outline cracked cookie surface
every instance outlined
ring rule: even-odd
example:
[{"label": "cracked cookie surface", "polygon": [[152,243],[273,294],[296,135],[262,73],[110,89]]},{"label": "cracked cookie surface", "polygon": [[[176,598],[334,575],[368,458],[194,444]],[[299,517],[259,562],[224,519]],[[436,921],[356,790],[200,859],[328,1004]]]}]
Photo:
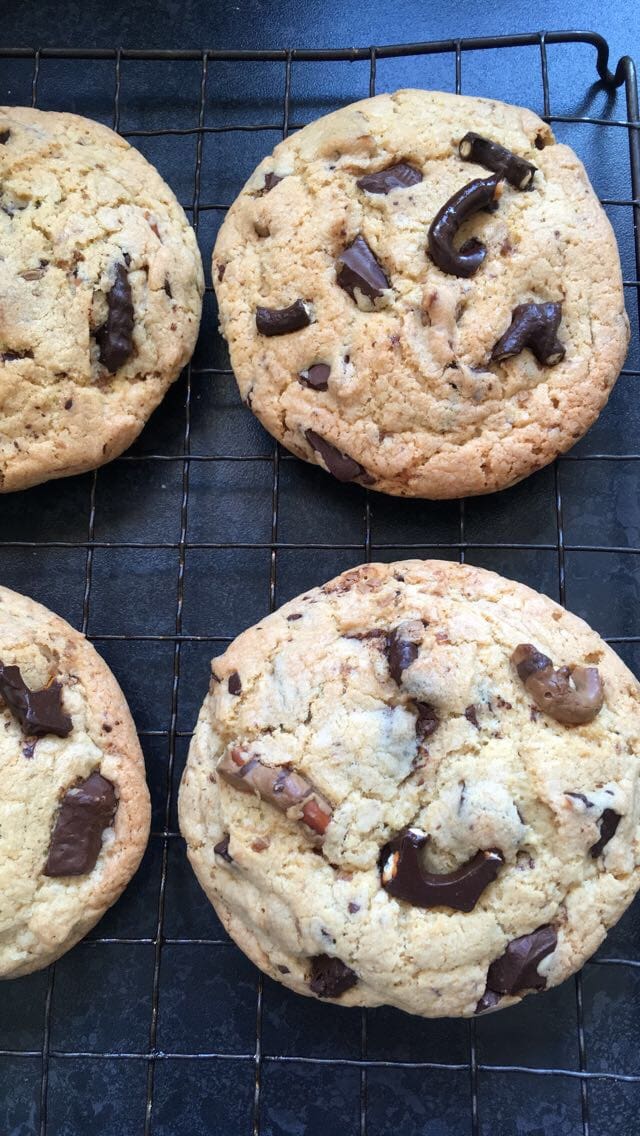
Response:
[{"label": "cracked cookie surface", "polygon": [[[180,824],[197,877],[232,937],[266,974],[301,993],[333,998],[345,1005],[389,1004],[423,1016],[464,1016],[512,1004],[529,991],[558,984],[589,958],[640,887],[638,811],[640,688],[632,675],[594,630],[546,597],[485,570],[441,561],[363,565],[295,599],[244,633],[212,665],[211,685],[196,727],[180,792]],[[519,671],[511,655],[523,642],[536,645],[527,658],[597,670],[604,698],[593,702],[590,721],[568,726],[538,707],[525,683],[532,669]]]},{"label": "cracked cookie surface", "polygon": [[[220,317],[241,395],[269,432],[301,458],[324,466],[343,480],[355,480],[394,495],[443,498],[488,492],[510,486],[574,445],[605,405],[625,357],[628,335],[618,251],[611,227],[573,150],[555,142],[550,128],[531,111],[495,101],[406,89],[357,103],[312,123],[278,145],[254,172],[227,215],[213,253],[213,276]],[[472,180],[488,178],[491,170],[459,156],[459,143],[469,130],[500,144],[537,168],[529,189],[522,191],[504,180],[496,210],[477,212],[460,229],[457,244],[482,240],[487,256],[468,280],[439,269],[426,251],[429,226],[447,201]],[[513,310],[524,303],[562,304],[559,336],[566,353],[554,366],[542,365],[528,347],[513,357],[492,361],[491,352],[510,326]],[[261,333],[256,326],[257,308],[284,310],[298,301],[305,303],[309,319],[295,330]],[[340,258],[361,238],[375,258],[358,260],[365,286],[358,293]],[[320,385],[308,382],[309,369],[320,364],[330,369]]]},{"label": "cracked cookie surface", "polygon": [[[14,978],[50,964],[83,937],[121,893],[136,870],[146,846],[150,823],[150,808],[142,755],[127,704],[111,672],[86,639],[66,622],[32,600],[0,587],[0,924],[0,978]],[[28,694],[29,718],[20,708],[26,687]]]},{"label": "cracked cookie surface", "polygon": [[[199,327],[203,287],[202,265],[194,234],[172,191],[142,155],[107,127],[76,115],[5,106],[0,114],[0,491],[19,490],[46,480],[92,469],[115,457],[131,444],[193,352]],[[124,295],[125,331],[111,309],[118,294]]]}]

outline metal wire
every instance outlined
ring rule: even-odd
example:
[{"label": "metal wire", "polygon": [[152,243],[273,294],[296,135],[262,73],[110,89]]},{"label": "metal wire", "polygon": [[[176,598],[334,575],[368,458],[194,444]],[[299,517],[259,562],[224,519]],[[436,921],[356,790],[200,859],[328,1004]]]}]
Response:
[{"label": "metal wire", "polygon": [[[233,1053],[211,1052],[175,1053],[157,1047],[164,946],[169,945],[221,946],[226,941],[215,938],[171,937],[165,934],[169,849],[179,836],[172,824],[177,741],[190,738],[191,731],[178,728],[178,703],[183,644],[207,643],[221,651],[230,640],[230,635],[191,634],[184,631],[184,602],[188,550],[268,550],[268,606],[273,611],[278,601],[278,558],[282,551],[344,550],[365,561],[384,550],[423,551],[426,543],[373,541],[371,493],[363,491],[363,536],[344,542],[298,542],[279,539],[279,510],[283,472],[294,459],[274,444],[271,453],[192,453],[193,379],[226,380],[232,375],[228,368],[188,366],[186,376],[181,453],[126,454],[118,461],[150,464],[161,475],[167,463],[180,463],[181,474],[179,535],[177,540],[137,541],[95,539],[101,474],[91,475],[87,531],[85,540],[0,540],[0,549],[74,549],[84,553],[81,627],[98,644],[106,642],[168,643],[172,654],[170,711],[167,728],[139,730],[141,737],[166,739],[168,752],[162,819],[152,838],[161,842],[161,864],[154,934],[137,937],[99,937],[87,941],[87,946],[144,944],[153,948],[152,996],[147,1050],[125,1051],[62,1050],[51,1045],[55,968],[51,966],[44,998],[41,1049],[0,1048],[0,1057],[42,1058],[38,1136],[48,1136],[47,1111],[50,1059],[128,1060],[147,1064],[144,1136],[152,1136],[154,1130],[156,1070],[159,1062],[193,1060],[254,1063],[254,1089],[250,1124],[253,1136],[263,1133],[263,978],[256,981],[255,1043],[252,1051]],[[602,197],[603,204],[633,210],[636,278],[624,284],[635,293],[640,285],[640,126],[635,66],[627,56],[610,72],[608,46],[602,37],[589,32],[545,32],[533,34],[339,50],[225,51],[143,51],[116,49],[0,48],[0,59],[32,59],[31,102],[36,107],[43,60],[87,62],[106,60],[114,63],[113,127],[119,130],[123,67],[131,61],[194,61],[200,64],[199,95],[191,126],[148,130],[136,126],[121,133],[131,138],[195,135],[196,149],[192,197],[184,206],[191,211],[196,232],[203,212],[224,212],[228,204],[200,201],[204,138],[236,130],[241,133],[279,130],[283,138],[301,125],[290,117],[293,65],[309,62],[369,62],[369,94],[374,95],[379,60],[450,53],[454,59],[456,93],[463,92],[463,58],[467,52],[536,46],[539,50],[544,116],[547,121],[610,127],[627,130],[631,180],[631,197]],[[173,551],[177,557],[175,629],[165,633],[91,632],[91,604],[95,587],[95,552],[101,550],[141,549]],[[563,1077],[580,1082],[582,1136],[590,1136],[589,1087],[596,1080],[640,1085],[640,1074],[589,1071],[584,1020],[582,975],[575,980],[578,1069],[492,1064],[479,1060],[476,1022],[469,1022],[467,1062],[373,1060],[368,1053],[368,1017],[365,1009],[360,1014],[360,1058],[269,1056],[270,1063],[353,1067],[359,1070],[359,1134],[367,1136],[368,1073],[379,1068],[467,1071],[469,1078],[470,1136],[486,1130],[482,1120],[478,1078],[485,1073]],[[259,541],[190,541],[188,535],[190,477],[196,464],[222,461],[267,463],[271,468],[269,537]],[[212,63],[280,62],[284,70],[284,90],[280,122],[213,126],[207,123],[207,80]],[[604,87],[625,86],[626,118],[609,119],[580,115],[554,115],[551,106],[547,48],[556,44],[589,44],[596,50],[596,68]],[[428,548],[441,550],[464,563],[468,550],[538,550],[556,553],[558,596],[565,601],[568,552],[608,552],[640,556],[640,547],[574,543],[565,541],[562,495],[563,471],[574,461],[637,462],[640,454],[569,454],[557,461],[552,471],[556,532],[554,541],[530,542],[469,540],[466,501],[459,501],[457,541],[428,541]],[[603,956],[588,965],[640,968],[640,960]],[[640,635],[608,636],[612,644],[640,644]],[[625,368],[622,382],[638,381],[640,370]]]}]

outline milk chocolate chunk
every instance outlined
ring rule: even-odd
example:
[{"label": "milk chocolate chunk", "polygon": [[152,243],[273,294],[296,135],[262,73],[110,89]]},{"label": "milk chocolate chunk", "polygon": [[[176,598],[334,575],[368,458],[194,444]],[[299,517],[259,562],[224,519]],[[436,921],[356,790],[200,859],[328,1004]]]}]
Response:
[{"label": "milk chocolate chunk", "polygon": [[571,725],[585,724],[593,720],[601,710],[604,700],[603,683],[597,667],[586,667],[574,664],[554,669],[552,661],[531,644],[519,644],[512,654],[511,659],[525,688],[540,709],[561,723]]},{"label": "milk chocolate chunk", "polygon": [[265,763],[256,755],[240,747],[231,747],[217,764],[217,772],[226,781],[242,792],[253,793],[272,804],[282,812],[302,821],[318,835],[323,836],[332,818],[331,806],[306,778],[285,765],[271,766]]},{"label": "milk chocolate chunk", "polygon": [[525,348],[530,348],[539,363],[548,366],[556,366],[564,357],[566,352],[564,346],[557,336],[557,332],[562,316],[562,304],[558,302],[538,303],[531,302],[519,305],[513,309],[511,324],[492,349],[491,358],[492,362],[500,362],[517,355]]},{"label": "milk chocolate chunk", "polygon": [[401,684],[403,671],[410,667],[418,656],[419,646],[423,637],[423,624],[417,620],[408,620],[397,625],[387,636],[386,652],[390,675],[397,684]]},{"label": "milk chocolate chunk", "polygon": [[242,689],[242,685],[240,677],[237,671],[233,671],[228,678],[228,690],[231,695],[239,695]]},{"label": "milk chocolate chunk", "polygon": [[298,377],[299,381],[302,385],[318,391],[326,391],[328,388],[328,381],[330,374],[330,365],[322,363],[312,364],[308,369],[299,372]]},{"label": "milk chocolate chunk", "polygon": [[17,719],[27,735],[38,737],[48,734],[53,734],[63,738],[68,736],[72,729],[72,719],[63,711],[62,688],[60,682],[54,681],[39,691],[32,691],[23,680],[19,666],[0,664],[0,696]]},{"label": "milk chocolate chunk", "polygon": [[511,185],[518,189],[526,189],[531,186],[537,167],[499,144],[488,139],[474,132],[468,132],[461,140],[459,144],[459,156],[464,160],[472,161],[502,175]]},{"label": "milk chocolate chunk", "polygon": [[555,950],[557,945],[557,933],[552,925],[543,925],[530,934],[518,937],[509,943],[503,955],[497,959],[490,965],[487,976],[487,990],[500,994],[514,995],[525,990],[540,990],[546,987],[546,978],[538,973],[538,967],[542,960]]},{"label": "milk chocolate chunk", "polygon": [[314,451],[320,455],[330,473],[339,481],[346,482],[359,478],[366,484],[373,480],[364,468],[357,461],[341,451],[313,430],[309,429],[305,431],[305,438]]},{"label": "milk chocolate chunk", "polygon": [[428,249],[433,262],[445,273],[466,278],[472,276],[480,267],[486,256],[486,247],[477,238],[471,238],[458,249],[453,242],[459,228],[468,217],[481,210],[496,205],[501,191],[501,181],[496,175],[486,179],[476,179],[464,186],[451,197],[435,216],[428,230]]},{"label": "milk chocolate chunk", "polygon": [[597,842],[589,849],[591,857],[595,859],[601,854],[605,847],[615,834],[617,830],[621,817],[615,810],[609,809],[604,809],[600,822],[600,836]]},{"label": "milk chocolate chunk", "polygon": [[107,296],[108,316],[105,324],[95,332],[95,337],[99,347],[99,359],[110,373],[114,373],[127,361],[133,350],[134,313],[131,288],[125,266],[121,264],[116,267],[114,283]]},{"label": "milk chocolate chunk", "polygon": [[376,173],[365,175],[356,181],[357,186],[361,189],[373,194],[381,194],[385,195],[398,188],[405,188],[417,184],[423,180],[423,175],[417,168],[406,162],[400,162]]},{"label": "milk chocolate chunk", "polygon": [[425,870],[419,854],[429,840],[428,835],[419,829],[409,828],[402,831],[383,848],[380,861],[382,886],[391,895],[419,907],[447,906],[465,912],[472,911],[487,886],[495,879],[505,859],[498,849],[482,850],[460,867],[448,873],[435,873]]},{"label": "milk chocolate chunk", "polygon": [[221,841],[214,845],[213,851],[223,859],[226,863],[233,863],[233,859],[229,852],[230,837],[229,834],[225,834]]},{"label": "milk chocolate chunk", "polygon": [[257,306],[255,319],[258,332],[263,335],[270,337],[291,333],[309,326],[312,321],[309,306],[301,299],[297,299],[294,303],[284,309],[274,309]]},{"label": "milk chocolate chunk", "polygon": [[321,954],[311,959],[311,974],[308,987],[320,998],[338,998],[358,982],[358,977],[355,972],[339,959],[325,954]]},{"label": "milk chocolate chunk", "polygon": [[424,741],[427,738],[433,735],[438,727],[440,721],[434,707],[427,703],[417,702],[416,707],[418,714],[416,721],[416,734],[420,741]]},{"label": "milk chocolate chunk", "polygon": [[44,874],[53,877],[86,875],[93,870],[102,847],[102,833],[112,825],[118,804],[113,784],[96,771],[83,781],[68,790],[63,798],[53,830]]},{"label": "milk chocolate chunk", "polygon": [[390,285],[385,274],[371,249],[360,234],[338,257],[336,262],[337,282],[357,303],[356,291],[371,300],[379,298]]}]

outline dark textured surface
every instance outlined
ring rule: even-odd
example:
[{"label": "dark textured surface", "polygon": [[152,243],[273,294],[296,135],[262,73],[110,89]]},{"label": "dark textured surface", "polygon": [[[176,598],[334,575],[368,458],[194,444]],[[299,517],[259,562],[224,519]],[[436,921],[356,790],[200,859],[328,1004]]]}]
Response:
[{"label": "dark textured surface", "polygon": [[[235,634],[276,604],[364,559],[414,555],[467,560],[531,584],[566,602],[611,637],[630,666],[640,669],[640,507],[637,490],[639,365],[635,287],[625,289],[634,337],[625,372],[603,416],[569,458],[502,494],[461,504],[400,501],[370,495],[278,452],[237,396],[210,291],[195,359],[127,456],[99,472],[0,499],[0,581],[37,597],[89,632],[122,683],[141,732],[153,802],[153,837],[136,880],[89,937],[53,969],[0,987],[0,1136],[284,1136],[486,1136],[625,1136],[635,1130],[640,1099],[640,906],[634,904],[578,980],[478,1022],[422,1021],[385,1008],[362,1014],[299,998],[259,975],[232,945],[195,881],[177,833],[176,794],[193,723],[208,684],[208,660]],[[572,5],[478,4],[419,5],[408,0],[362,12],[346,6],[252,3],[244,4],[12,4],[4,7],[2,40],[6,44],[203,48],[330,46],[510,32],[577,24]],[[137,143],[173,185],[197,228],[206,268],[224,209],[258,160],[281,137],[287,72],[283,62],[211,62],[207,68],[204,126],[268,124],[268,131],[198,134],[202,62],[124,61],[120,69],[119,124],[122,130],[185,128],[190,134],[137,137]],[[557,115],[625,119],[624,95],[595,88],[594,50],[586,45],[548,47],[550,110]],[[462,53],[461,90],[545,107],[539,46]],[[37,85],[38,106],[73,110],[113,123],[114,61],[42,60]],[[289,123],[294,126],[369,92],[370,62],[294,62],[289,73]],[[577,148],[602,198],[628,198],[631,192],[627,131],[622,127],[554,122],[556,135]],[[378,91],[406,84],[456,89],[455,54],[378,60]],[[609,35],[614,61],[639,38],[640,8],[589,2],[580,7],[579,20]],[[33,60],[2,60],[1,100],[30,103]],[[637,280],[630,206],[606,205],[621,244],[625,279]]]}]

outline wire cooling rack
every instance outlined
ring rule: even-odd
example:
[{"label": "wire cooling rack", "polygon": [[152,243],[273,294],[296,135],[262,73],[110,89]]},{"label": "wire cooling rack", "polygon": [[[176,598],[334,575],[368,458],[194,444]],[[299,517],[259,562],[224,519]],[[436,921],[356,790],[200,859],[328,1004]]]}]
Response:
[{"label": "wire cooling rack", "polygon": [[216,321],[210,282],[197,355],[131,451],[102,471],[0,499],[0,580],[46,602],[88,633],[117,672],[141,729],[154,805],[154,829],[143,867],[123,898],[86,941],[48,971],[0,987],[0,1131],[3,1136],[184,1136],[325,1136],[385,1136],[400,1129],[404,1136],[512,1136],[623,1136],[636,1130],[640,1098],[640,911],[633,907],[576,981],[480,1022],[422,1021],[389,1010],[347,1011],[299,998],[259,976],[226,936],[190,874],[176,822],[177,787],[195,714],[206,689],[208,658],[266,610],[362,559],[428,555],[482,564],[539,587],[590,620],[640,670],[640,520],[637,430],[640,143],[635,67],[627,57],[610,73],[607,42],[593,33],[556,32],[350,50],[234,52],[0,49],[3,101],[79,112],[112,124],[154,161],[181,198],[198,234],[208,271],[212,242],[225,210],[260,157],[306,120],[366,94],[410,84],[501,98],[531,106],[582,156],[619,237],[633,340],[627,366],[600,421],[570,454],[513,489],[494,497],[438,504],[385,499],[356,486],[336,486],[324,473],[281,452],[240,404]]}]

